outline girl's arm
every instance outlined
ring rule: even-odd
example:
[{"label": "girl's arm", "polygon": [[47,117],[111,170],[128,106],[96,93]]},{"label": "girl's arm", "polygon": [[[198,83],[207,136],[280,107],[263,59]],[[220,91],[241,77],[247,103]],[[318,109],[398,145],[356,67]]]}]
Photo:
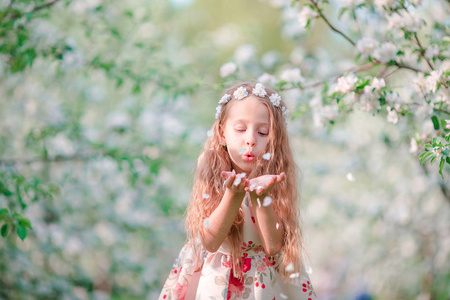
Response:
[{"label": "girl's arm", "polygon": [[234,182],[236,178],[236,174],[231,174],[225,182],[226,190],[222,199],[216,209],[212,212],[207,221],[201,227],[200,234],[203,246],[208,252],[216,252],[227,236],[238,212],[245,195],[245,187],[248,186],[248,181],[245,176],[241,178],[241,183],[236,186]]},{"label": "girl's arm", "polygon": [[[273,205],[264,206],[264,200],[277,183],[281,182],[285,178],[285,174],[281,173],[280,175],[268,175],[273,177],[263,176],[266,182],[262,187],[260,187],[255,191],[250,191],[250,195],[252,203],[253,211],[260,239],[267,255],[272,256],[280,252],[283,246],[284,229],[273,208]],[[255,178],[256,181],[261,180],[260,178]],[[260,199],[259,203],[257,199]],[[272,200],[276,202],[276,199]],[[252,184],[251,180],[250,184]]]}]

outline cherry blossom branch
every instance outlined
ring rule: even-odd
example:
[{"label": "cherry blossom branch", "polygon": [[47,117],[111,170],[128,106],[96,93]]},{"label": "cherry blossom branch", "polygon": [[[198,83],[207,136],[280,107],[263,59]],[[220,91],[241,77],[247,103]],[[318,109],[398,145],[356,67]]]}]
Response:
[{"label": "cherry blossom branch", "polygon": [[428,58],[425,57],[425,51],[420,42],[416,33],[413,34],[418,45],[420,49],[420,53],[421,55],[425,60],[431,69],[434,70],[434,68],[431,63],[428,59]]},{"label": "cherry blossom branch", "polygon": [[424,72],[416,68],[406,65],[396,62],[395,61],[395,65],[400,68],[403,68],[411,70],[417,72],[422,72],[422,73]]},{"label": "cherry blossom branch", "polygon": [[[49,7],[62,0],[51,0],[41,5],[35,7],[31,10],[24,13],[29,13],[36,12],[38,11]],[[11,20],[13,20],[18,18],[22,15],[20,14],[16,13],[11,15]],[[4,20],[2,19],[0,19],[0,22]],[[12,0],[11,3],[12,6],[12,2],[15,0]],[[22,14],[24,14],[23,12]]]},{"label": "cherry blossom branch", "polygon": [[315,8],[315,10],[319,13],[320,17],[324,20],[331,29],[342,36],[347,40],[354,46],[357,44],[349,37],[341,31],[332,25],[328,20],[323,14],[321,10],[318,6],[316,2],[317,1],[311,0],[311,2]]},{"label": "cherry blossom branch", "polygon": [[39,6],[37,6],[31,11],[35,12],[37,11],[48,7],[51,6],[57,2],[61,0],[52,0]]},{"label": "cherry blossom branch", "polygon": [[[420,49],[420,53],[421,55],[425,60],[431,69],[434,70],[434,68],[431,63],[425,56],[425,50],[422,45],[418,37],[416,32],[414,32],[413,35]],[[410,13],[408,9],[403,2],[401,5],[405,10],[409,15]]]}]

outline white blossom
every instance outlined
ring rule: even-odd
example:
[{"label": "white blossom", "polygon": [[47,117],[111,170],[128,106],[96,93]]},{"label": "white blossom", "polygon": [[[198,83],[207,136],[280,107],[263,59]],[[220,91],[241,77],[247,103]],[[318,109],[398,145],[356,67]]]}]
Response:
[{"label": "white blossom", "polygon": [[351,91],[354,87],[358,79],[353,73],[347,74],[349,75],[339,77],[337,81],[337,86],[336,84],[335,91],[338,92],[347,93]]},{"label": "white blossom", "polygon": [[442,72],[446,72],[450,71],[450,60],[444,60],[439,68],[440,71]]},{"label": "white blossom", "polygon": [[107,127],[111,129],[124,129],[130,127],[131,121],[130,122],[130,117],[126,113],[118,111],[111,113],[108,117],[107,123]]},{"label": "white blossom", "polygon": [[445,120],[446,124],[445,128],[448,129],[450,129],[450,120]]},{"label": "white blossom", "polygon": [[234,56],[238,64],[243,64],[249,62],[252,58],[256,56],[256,52],[255,47],[251,44],[244,44],[237,48],[234,54]]},{"label": "white blossom", "polygon": [[273,93],[275,94],[272,94],[269,98],[271,102],[275,107],[279,107],[279,106],[281,102],[281,95],[280,97],[277,93]]},{"label": "white blossom", "polygon": [[62,156],[67,157],[73,156],[76,152],[76,150],[71,140],[68,139],[67,136],[62,133],[58,133],[55,137],[50,139],[46,142],[46,146],[49,157],[53,158],[57,156],[58,155]]},{"label": "white blossom", "polygon": [[294,69],[289,69],[285,70],[281,73],[280,78],[283,81],[293,83],[299,83],[303,81],[304,81],[304,79],[301,75],[301,72],[299,68],[292,68]]},{"label": "white blossom", "polygon": [[376,93],[365,93],[361,95],[358,104],[359,102],[359,108],[363,111],[370,113],[374,113],[378,111],[381,107],[380,103],[378,100],[379,95]]},{"label": "white blossom", "polygon": [[403,15],[404,29],[410,32],[416,32],[422,27],[423,23],[423,22],[416,14],[409,12],[411,13],[403,13]]},{"label": "white blossom", "polygon": [[425,53],[425,57],[428,59],[431,59],[438,56],[440,52],[438,45],[434,44],[431,44],[427,49]]},{"label": "white blossom", "polygon": [[434,70],[432,71],[431,71],[429,76],[425,77],[425,88],[428,93],[435,93],[437,88],[437,85],[441,78],[442,73],[441,72],[440,70]]},{"label": "white blossom", "polygon": [[220,104],[224,104],[228,102],[231,99],[231,95],[227,94],[224,94],[221,99],[218,103]]},{"label": "white blossom", "polygon": [[66,71],[79,69],[85,65],[85,61],[84,57],[82,53],[78,51],[66,51],[63,55],[62,62],[62,66],[61,64],[62,69]]},{"label": "white blossom", "polygon": [[304,5],[298,16],[298,18],[299,22],[302,27],[306,27],[306,24],[307,26],[309,20],[316,18],[318,15],[318,13],[308,5]]},{"label": "white blossom", "polygon": [[261,59],[261,62],[264,67],[268,69],[273,68],[280,58],[280,56],[279,52],[275,51],[269,51],[265,53],[264,54]]},{"label": "white blossom", "polygon": [[420,29],[423,24],[423,22],[416,14],[409,12],[404,11],[400,11],[397,15],[397,13],[386,17],[388,21],[388,27],[391,29],[403,29],[410,32],[416,32]]},{"label": "white blossom", "polygon": [[235,99],[240,100],[246,97],[247,95],[248,97],[248,93],[246,89],[242,86],[240,87],[236,90],[235,91],[233,94],[234,98],[237,98]]},{"label": "white blossom", "polygon": [[266,160],[270,160],[271,154],[272,153],[266,153],[264,154],[263,154],[262,158]]},{"label": "white blossom", "polygon": [[419,72],[416,77],[416,78],[413,79],[412,84],[413,88],[416,93],[424,93],[425,91],[426,80],[423,73]]},{"label": "white blossom", "polygon": [[388,62],[395,59],[398,49],[395,45],[390,42],[386,42],[388,43],[383,43],[380,47],[375,50],[373,56],[378,60],[382,62]]},{"label": "white blossom", "polygon": [[257,80],[257,81],[262,83],[265,84],[272,86],[276,83],[276,79],[275,76],[272,75],[267,73],[263,73]]},{"label": "white blossom", "polygon": [[218,105],[216,108],[216,113],[215,118],[218,119],[221,117],[222,109],[222,105]]},{"label": "white blossom", "polygon": [[356,47],[358,52],[359,53],[369,55],[371,55],[374,50],[378,47],[379,43],[378,41],[374,39],[369,37],[366,37],[359,40]]},{"label": "white blossom", "polygon": [[379,79],[375,77],[373,79],[371,84],[364,87],[364,92],[367,93],[377,92],[382,88],[386,86],[385,81],[383,78]]},{"label": "white blossom", "polygon": [[391,109],[391,108],[392,107],[388,106],[386,107],[388,112],[387,121],[392,123],[395,124],[398,122],[398,117],[397,113],[395,109]]},{"label": "white blossom", "polygon": [[418,145],[416,140],[415,138],[411,138],[410,142],[410,146],[409,151],[411,153],[417,153],[418,149]]},{"label": "white blossom", "polygon": [[228,62],[221,66],[220,71],[220,76],[223,78],[227,77],[233,74],[237,69],[237,68],[236,64],[232,62]]},{"label": "white blossom", "polygon": [[267,95],[267,91],[266,93],[265,88],[263,84],[259,83],[258,82],[252,92],[252,94],[256,95],[260,97],[265,97]]}]

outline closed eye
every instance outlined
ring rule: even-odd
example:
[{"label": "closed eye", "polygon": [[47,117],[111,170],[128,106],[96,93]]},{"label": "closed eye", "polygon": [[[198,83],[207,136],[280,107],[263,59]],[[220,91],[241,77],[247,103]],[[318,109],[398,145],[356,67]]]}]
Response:
[{"label": "closed eye", "polygon": [[268,133],[259,132],[260,135],[263,136],[268,136]]}]

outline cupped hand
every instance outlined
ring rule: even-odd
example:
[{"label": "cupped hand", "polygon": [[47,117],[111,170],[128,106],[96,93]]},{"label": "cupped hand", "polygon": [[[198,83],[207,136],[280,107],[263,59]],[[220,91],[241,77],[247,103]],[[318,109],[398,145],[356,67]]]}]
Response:
[{"label": "cupped hand", "polygon": [[247,191],[251,193],[252,198],[264,196],[271,192],[277,184],[284,180],[286,176],[284,172],[283,172],[278,175],[263,175],[249,180],[249,185],[244,189]]},{"label": "cupped hand", "polygon": [[246,191],[246,189],[249,185],[249,181],[246,176],[245,173],[240,174],[236,174],[232,172],[227,171],[223,171],[221,174],[222,178],[225,180],[224,185],[224,187],[228,189],[235,194],[244,194]]}]

